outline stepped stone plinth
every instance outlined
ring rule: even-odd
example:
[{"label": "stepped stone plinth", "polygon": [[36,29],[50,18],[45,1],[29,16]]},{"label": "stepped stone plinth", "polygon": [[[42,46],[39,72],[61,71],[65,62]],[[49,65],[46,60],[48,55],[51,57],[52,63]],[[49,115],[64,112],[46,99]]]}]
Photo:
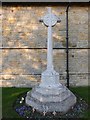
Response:
[{"label": "stepped stone plinth", "polygon": [[26,102],[27,105],[31,106],[37,110],[37,111],[44,112],[44,111],[48,112],[52,112],[56,111],[57,112],[66,113],[71,107],[75,105],[76,101],[76,98],[74,94],[64,86],[63,85],[61,86],[61,85],[56,88],[49,88],[51,87],[46,88],[38,86],[32,90],[32,93],[31,91],[27,93]]}]

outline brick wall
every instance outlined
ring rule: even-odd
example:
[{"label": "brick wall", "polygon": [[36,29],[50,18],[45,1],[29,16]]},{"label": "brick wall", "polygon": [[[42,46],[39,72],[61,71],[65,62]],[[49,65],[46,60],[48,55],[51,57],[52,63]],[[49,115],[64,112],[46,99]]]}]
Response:
[{"label": "brick wall", "polygon": [[[0,44],[2,49],[0,49],[0,53],[2,53],[2,58],[0,64],[2,64],[2,70],[0,71],[1,75],[0,74],[0,79],[2,79],[2,85],[5,86],[32,86],[40,82],[41,78],[41,74],[46,68],[46,56],[47,48],[46,50],[47,44],[47,28],[41,23],[39,23],[39,18],[43,16],[46,13],[47,9],[46,7],[28,6],[12,6],[6,7],[8,6],[3,6],[2,9],[2,44]],[[88,85],[88,7],[86,6],[71,6],[69,10],[69,57],[70,85],[80,86],[84,85]],[[57,23],[57,24],[53,29],[53,47],[54,61],[55,70],[60,73],[60,79],[61,83],[66,84],[66,54],[65,50],[66,42],[66,17],[65,13],[66,9],[66,6],[53,6],[52,9],[53,13],[54,13],[61,18],[61,24]]]}]

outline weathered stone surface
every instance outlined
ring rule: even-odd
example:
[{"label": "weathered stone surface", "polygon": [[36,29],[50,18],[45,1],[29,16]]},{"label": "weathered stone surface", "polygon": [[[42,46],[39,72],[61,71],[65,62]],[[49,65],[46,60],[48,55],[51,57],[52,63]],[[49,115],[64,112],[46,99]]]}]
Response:
[{"label": "weathered stone surface", "polygon": [[[10,50],[2,50],[2,73],[5,74],[42,74],[40,73],[46,69],[46,50],[43,49],[39,50],[22,49],[17,50],[19,49],[13,50],[14,49]],[[70,73],[88,73],[88,50],[86,49],[84,50],[70,50],[69,53],[69,63]],[[55,70],[60,73],[63,74],[61,73],[65,72],[66,68],[66,55],[65,50],[54,50],[53,52],[54,58],[54,62]]]},{"label": "weathered stone surface", "polygon": [[[0,41],[0,47],[6,47],[10,48],[12,47],[16,47],[17,49],[3,49],[2,52],[2,58],[0,58],[0,65],[3,68],[0,67],[0,74],[3,74],[2,77],[0,75],[0,80],[2,79],[3,81],[3,86],[26,86],[24,85],[25,83],[27,87],[29,83],[30,81],[30,85],[34,85],[41,80],[39,75],[36,74],[40,74],[46,69],[46,50],[44,49],[18,49],[19,46],[19,48],[27,48],[25,47],[34,48],[42,48],[47,47],[47,28],[42,25],[38,22],[39,18],[45,14],[47,9],[46,7],[38,7],[38,8],[33,6],[19,7],[21,6],[15,7],[6,7],[4,6],[0,12],[0,25],[1,23],[1,17],[2,19],[2,41]],[[69,47],[82,48],[87,48],[88,46],[88,7],[84,6],[78,7],[80,6],[71,6],[69,10]],[[60,79],[62,83],[66,84],[66,55],[65,50],[60,50],[60,48],[62,48],[66,46],[66,20],[65,16],[66,6],[53,6],[53,13],[54,13],[61,18],[61,23],[56,25],[53,29],[53,47],[59,49],[53,51],[54,57],[54,62],[55,70],[60,73]],[[88,49],[84,50],[74,49],[70,49],[69,53],[69,57],[70,79],[70,85],[74,85],[79,86],[88,84]],[[30,74],[34,74],[36,75],[28,75]],[[0,57],[1,55],[1,50],[0,52]],[[2,13],[3,11],[3,15],[1,15]],[[20,76],[22,75],[23,77]]]},{"label": "weathered stone surface", "polygon": [[84,74],[86,73],[82,74],[84,73],[80,74],[76,73],[74,74],[70,74],[70,85],[73,86],[88,86],[89,82],[88,74],[89,75],[88,73]]},{"label": "weathered stone surface", "polygon": [[2,73],[2,50],[0,50],[0,73]]},{"label": "weathered stone surface", "polygon": [[[46,47],[46,36],[47,32],[45,27],[39,23],[39,18],[45,14],[46,8],[46,7],[8,7],[3,7],[3,19],[2,23],[3,37],[3,47],[29,47],[31,48]],[[88,47],[88,7],[71,7],[69,11],[69,35],[70,39],[69,44],[70,47],[84,47],[84,48]],[[53,9],[53,13],[54,13],[61,18],[61,23],[56,25],[53,29],[54,31],[53,37],[54,43],[54,47],[56,48],[65,47],[65,38],[66,24],[66,20],[65,16],[66,6],[55,7],[54,5]]]},{"label": "weathered stone surface", "polygon": [[[41,80],[39,76],[37,74],[41,74],[46,68],[46,50],[22,50],[18,49],[20,50],[3,50],[2,55],[3,53],[3,58],[1,60],[2,64],[1,62],[2,69],[1,73],[3,74],[3,80],[16,80],[17,85],[18,84],[21,84],[20,79],[22,82],[23,78],[25,81],[24,81],[27,85],[28,80],[31,81],[32,81],[33,79],[34,83]],[[70,77],[70,84],[73,85],[87,85],[88,81],[88,50],[70,50],[69,53],[69,59]],[[54,50],[54,62],[55,70],[60,73],[60,80],[64,82],[61,83],[66,83],[66,55],[65,50]],[[28,74],[36,74],[31,76]],[[22,75],[23,77],[19,76]],[[10,75],[11,73],[12,75]],[[12,77],[13,76],[13,79]],[[14,84],[13,85],[14,87]],[[15,85],[16,87],[16,84]]]},{"label": "weathered stone surface", "polygon": [[77,73],[88,73],[88,49],[83,49],[81,50],[70,50],[69,54],[70,52],[69,57],[69,65],[70,73],[74,73],[72,72]]},{"label": "weathered stone surface", "polygon": [[55,91],[54,88],[48,88],[48,90],[46,86],[46,88],[43,88],[39,86],[37,87],[34,89],[33,89],[31,93],[29,92],[27,93],[26,100],[26,104],[31,106],[37,110],[42,112],[46,111],[47,112],[54,112],[54,111],[58,112],[56,111],[60,112],[65,113],[74,105],[75,105],[76,101],[76,98],[73,93],[72,93],[64,86],[59,87],[55,88]]},{"label": "weathered stone surface", "polygon": [[[32,87],[38,84],[39,82],[40,84],[41,79],[41,75],[0,75],[0,80],[2,80],[2,85],[3,87],[7,86],[8,87],[12,86],[19,87]],[[88,73],[84,74],[86,73],[82,74],[83,73],[79,74],[73,73],[74,74],[70,74],[70,86],[87,86],[89,81],[88,80]],[[61,84],[66,85],[67,82],[66,77],[66,73],[62,73],[64,74],[60,74],[59,78],[60,76],[60,83],[63,83]],[[1,87],[1,83],[0,85]]]}]

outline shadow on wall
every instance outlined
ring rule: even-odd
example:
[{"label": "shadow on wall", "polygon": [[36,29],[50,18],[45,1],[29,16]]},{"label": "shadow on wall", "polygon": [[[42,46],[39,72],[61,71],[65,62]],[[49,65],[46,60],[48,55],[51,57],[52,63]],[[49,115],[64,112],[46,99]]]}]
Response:
[{"label": "shadow on wall", "polygon": [[[47,29],[43,24],[39,23],[39,18],[45,14],[46,8],[47,7],[41,8],[43,7],[39,7],[39,9],[36,9],[36,7],[5,7],[4,5],[3,10],[3,14],[2,33],[3,37],[2,46],[4,48],[11,48],[9,49],[3,49],[2,52],[2,78],[4,85],[13,86],[11,85],[18,84],[28,84],[31,80],[33,85],[33,81],[38,82],[40,81],[40,76],[42,72],[46,69],[46,54],[47,50],[45,49],[33,49],[36,48],[46,48],[47,46],[47,38],[46,40],[47,34]],[[54,34],[54,37],[57,38],[58,36]],[[27,48],[34,48],[32,49],[26,49]],[[16,49],[10,49],[12,48],[18,48]],[[21,49],[21,48],[25,48],[25,49]],[[6,83],[6,85],[5,85],[5,81]],[[55,55],[57,54],[56,52]],[[27,79],[27,83],[26,81]]]},{"label": "shadow on wall", "polygon": [[[30,86],[40,82],[40,78],[41,74],[46,68],[46,58],[47,58],[46,54],[47,50],[46,51],[47,43],[47,29],[43,24],[39,23],[39,18],[43,16],[47,10],[47,8],[45,7],[34,7],[18,7],[20,6],[14,7],[10,7],[4,6],[3,9],[2,31],[2,48],[3,46],[2,55],[2,69],[1,73],[2,75],[0,76],[3,81],[3,86],[17,86],[21,85],[26,86],[24,85]],[[55,7],[54,6],[53,11],[53,12],[60,17],[62,21],[61,23],[56,25],[53,29],[53,47],[58,49],[54,49],[53,53],[54,55],[54,62],[55,70],[60,73],[61,81],[62,79],[65,83],[66,77],[66,54],[64,49],[59,49],[60,48],[64,48],[66,44],[65,39],[66,30],[65,29],[65,13],[66,7],[60,7],[60,11],[59,13],[59,8]],[[83,52],[81,49],[82,53],[77,51],[71,50],[70,53],[70,72],[74,72],[74,75],[79,72],[84,74],[87,70],[87,61],[86,57],[87,53],[87,50]],[[70,41],[69,46],[72,47],[72,46],[76,47],[77,46],[74,40],[76,40],[77,36],[76,32],[78,28],[81,28],[76,23],[76,25],[72,23],[72,27],[70,27],[71,31],[72,31],[73,26],[75,31],[70,33],[71,37],[72,37],[72,33],[74,33],[74,37],[75,38],[70,38]],[[72,21],[72,17],[70,17],[70,21]],[[85,19],[83,16],[81,20]],[[41,49],[34,49],[36,48],[43,48]],[[72,43],[71,39],[72,40],[74,41]],[[9,49],[4,49],[4,48],[8,48]],[[16,49],[11,49],[11,48],[15,48]],[[72,57],[73,55],[74,53],[74,57]],[[77,16],[78,12],[76,15]],[[85,37],[84,35],[83,38]]]},{"label": "shadow on wall", "polygon": [[[3,33],[2,31],[3,37],[3,41],[2,43],[3,47],[12,47],[19,48],[17,47],[24,48],[46,48],[47,44],[47,38],[46,40],[47,33],[47,29],[43,24],[39,23],[39,18],[43,16],[44,16],[47,11],[47,8],[45,7],[38,7],[38,10],[37,7],[3,7],[3,24],[2,22],[3,29]],[[57,25],[52,29],[54,30],[53,32],[54,46],[52,46],[56,48],[65,47],[65,44],[63,47],[62,42],[64,41],[65,43],[65,11],[65,7],[61,10],[63,10],[62,18],[62,22],[59,24],[58,22]],[[55,12],[55,9],[52,11]],[[59,15],[61,15],[60,13]]]}]

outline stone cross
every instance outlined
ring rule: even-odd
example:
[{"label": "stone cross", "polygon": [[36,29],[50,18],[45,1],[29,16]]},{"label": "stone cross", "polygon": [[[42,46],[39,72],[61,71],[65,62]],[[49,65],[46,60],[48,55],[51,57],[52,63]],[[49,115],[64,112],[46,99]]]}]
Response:
[{"label": "stone cross", "polygon": [[[53,46],[52,41],[53,43],[52,34],[52,27],[56,25],[57,22],[60,22],[60,20],[57,16],[52,13],[51,8],[52,7],[48,7],[48,12],[40,21],[44,23],[46,27],[47,26],[48,27],[48,31],[47,40],[48,40],[47,45],[47,67],[46,72],[45,70],[42,74],[42,84],[41,82],[40,86],[45,86],[43,87],[47,86],[48,83],[48,87],[54,87],[52,86],[56,87],[55,86],[59,85],[59,73],[58,73],[54,70],[53,63]],[[56,82],[57,84],[57,85],[55,84]]]},{"label": "stone cross", "polygon": [[55,26],[56,23],[59,22],[60,22],[60,20],[57,16],[52,13],[51,8],[52,7],[48,7],[48,14],[47,14],[41,19],[41,23],[42,21],[48,28],[48,34],[47,38],[48,42],[47,47],[47,69],[53,69],[53,52],[52,41],[53,43],[52,34],[52,27]]},{"label": "stone cross", "polygon": [[47,51],[47,69],[42,73],[41,78],[41,83],[37,86],[34,88],[33,89],[31,93],[31,91],[27,93],[26,99],[25,100],[26,104],[32,107],[33,109],[34,107],[33,111],[34,113],[35,109],[40,112],[44,112],[43,113],[45,117],[46,112],[52,112],[54,116],[55,114],[56,116],[56,112],[66,113],[70,108],[74,106],[76,102],[76,98],[74,94],[64,86],[60,83],[59,82],[59,73],[54,70],[53,65],[53,56],[52,49],[53,51],[52,42],[52,28],[57,22],[61,22],[60,21],[53,13],[52,15],[51,9],[49,6],[48,10],[48,14],[45,15],[41,20],[48,28],[48,36],[47,40],[48,38],[47,48],[48,46]]}]

